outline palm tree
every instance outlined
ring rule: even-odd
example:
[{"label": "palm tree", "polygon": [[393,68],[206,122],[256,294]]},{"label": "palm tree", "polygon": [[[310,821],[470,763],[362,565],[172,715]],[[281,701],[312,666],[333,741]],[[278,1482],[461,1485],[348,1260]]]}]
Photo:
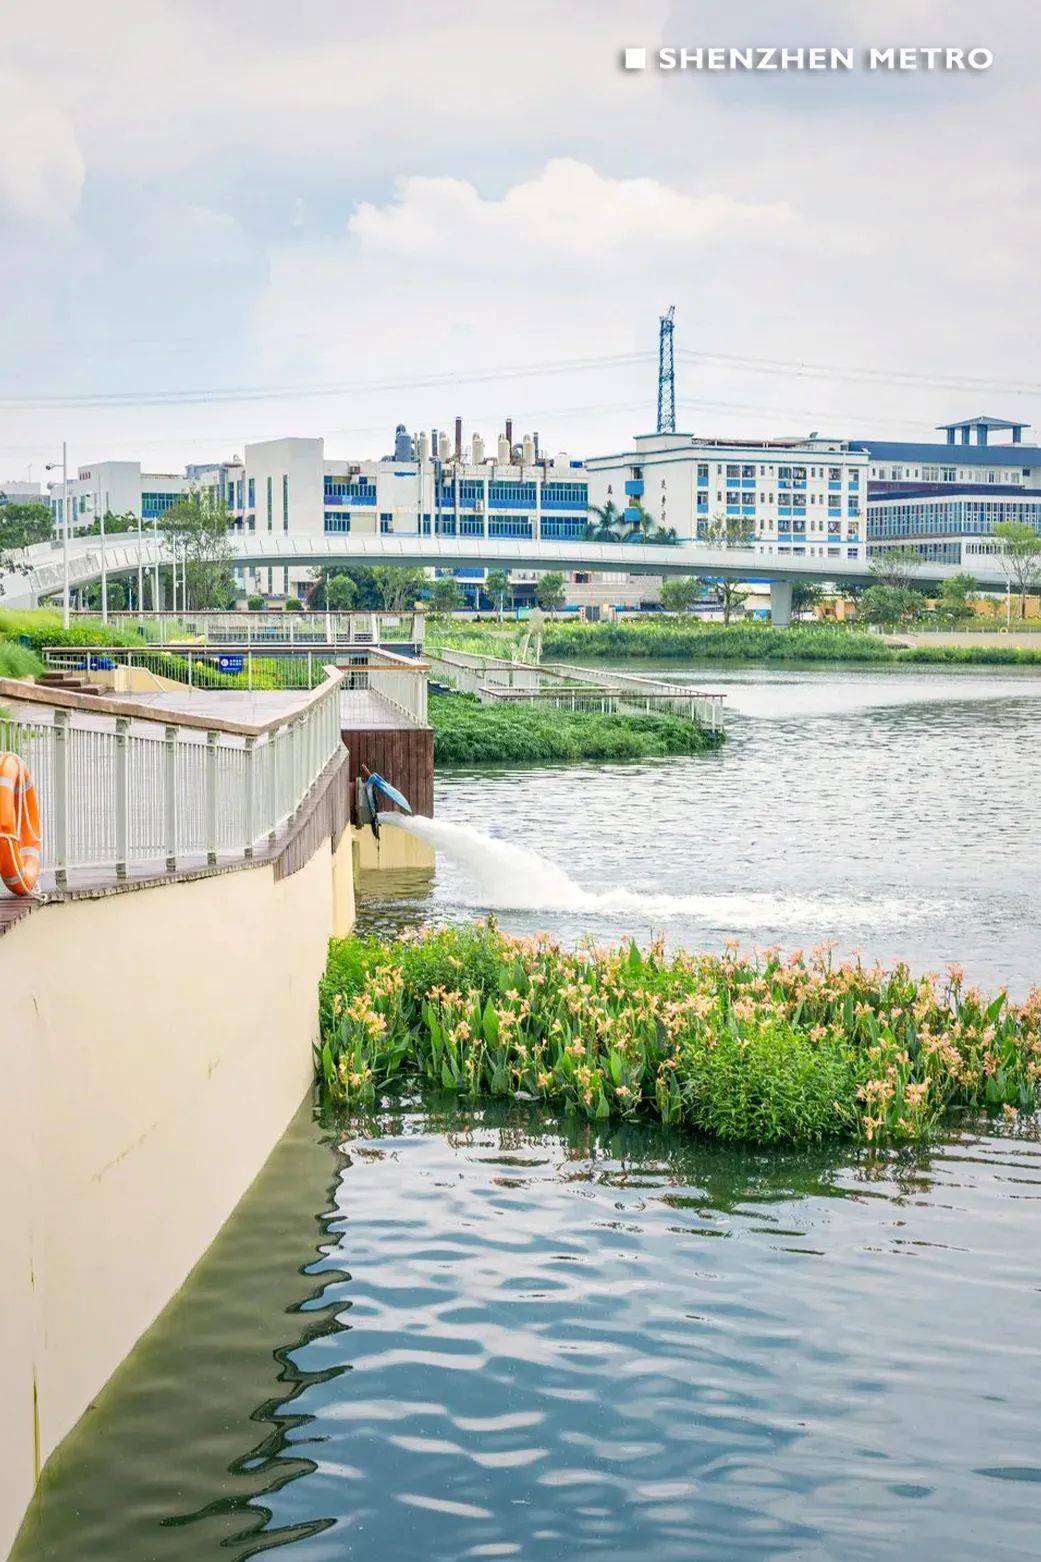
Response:
[{"label": "palm tree", "polygon": [[587,540],[606,542],[621,540],[626,526],[623,514],[617,508],[612,499],[608,499],[603,506],[589,506],[590,512],[596,519],[587,525]]}]

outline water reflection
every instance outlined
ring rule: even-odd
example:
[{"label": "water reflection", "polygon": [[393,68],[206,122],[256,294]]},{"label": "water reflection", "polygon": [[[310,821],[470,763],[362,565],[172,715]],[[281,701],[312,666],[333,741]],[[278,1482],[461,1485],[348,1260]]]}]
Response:
[{"label": "water reflection", "polygon": [[962,1133],[931,1152],[781,1154],[722,1150],[648,1125],[601,1129],[520,1105],[461,1112],[450,1100],[408,1100],[361,1121],[296,1124],[296,1145],[267,1171],[181,1297],[104,1394],[47,1479],[20,1558],[245,1558],[279,1546],[307,1559],[517,1557],[756,1557],[981,1556],[1028,1556],[1038,1515],[1035,1409],[1041,1378],[1036,1336],[1041,1150],[1032,1140]]}]

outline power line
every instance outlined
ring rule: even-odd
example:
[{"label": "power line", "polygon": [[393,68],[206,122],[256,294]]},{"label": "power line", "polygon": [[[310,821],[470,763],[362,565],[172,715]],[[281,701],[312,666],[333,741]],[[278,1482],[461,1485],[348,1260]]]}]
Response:
[{"label": "power line", "polygon": [[465,385],[497,380],[516,379],[575,372],[600,371],[639,363],[654,358],[648,351],[599,357],[545,362],[538,364],[468,371],[457,371],[398,379],[289,386],[247,386],[178,390],[126,391],[98,394],[14,397],[0,393],[0,407],[9,410],[40,410],[70,408],[132,407],[232,403],[267,400],[284,400],[367,394],[390,391],[408,391],[445,385]]},{"label": "power line", "polygon": [[1041,383],[1029,382],[1008,383],[986,378],[958,378],[923,374],[912,371],[874,369],[865,367],[820,364],[794,360],[780,360],[679,349],[679,356],[682,361],[712,364],[726,369],[751,370],[762,373],[823,377],[863,384],[899,384],[911,388],[924,388],[995,391],[1001,394],[1041,394]]}]

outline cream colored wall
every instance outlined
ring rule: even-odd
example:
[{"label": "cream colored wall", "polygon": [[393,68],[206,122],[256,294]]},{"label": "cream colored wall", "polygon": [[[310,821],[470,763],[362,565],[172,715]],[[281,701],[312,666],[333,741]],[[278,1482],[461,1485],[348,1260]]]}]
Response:
[{"label": "cream colored wall", "polygon": [[353,920],[352,842],[346,830],[335,853],[325,843],[299,872],[277,881],[270,866],[42,907],[0,938],[0,985],[5,1019],[0,1038],[0,1297],[0,1357],[6,1365],[0,1404],[0,1555],[6,1555],[45,1459],[192,1269],[262,1165],[311,1086],[318,988],[330,933],[347,931]]},{"label": "cream colored wall", "polygon": [[354,840],[354,863],[356,871],[368,871],[410,869],[434,870],[435,854],[429,843],[403,830],[392,827],[383,827],[378,842],[369,828],[352,828]]}]

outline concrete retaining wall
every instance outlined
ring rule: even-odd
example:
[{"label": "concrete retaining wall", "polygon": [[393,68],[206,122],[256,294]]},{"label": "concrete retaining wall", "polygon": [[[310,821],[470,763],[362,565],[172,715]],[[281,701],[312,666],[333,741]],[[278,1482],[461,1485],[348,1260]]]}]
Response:
[{"label": "concrete retaining wall", "polygon": [[334,850],[327,835],[306,861],[287,874],[276,863],[41,907],[0,937],[0,987],[5,1005],[0,1047],[0,1296],[0,1357],[6,1365],[0,1401],[0,1557],[8,1552],[43,1463],[192,1269],[257,1173],[311,1086],[318,986],[330,934],[346,932],[354,919],[351,830],[344,829]]}]

